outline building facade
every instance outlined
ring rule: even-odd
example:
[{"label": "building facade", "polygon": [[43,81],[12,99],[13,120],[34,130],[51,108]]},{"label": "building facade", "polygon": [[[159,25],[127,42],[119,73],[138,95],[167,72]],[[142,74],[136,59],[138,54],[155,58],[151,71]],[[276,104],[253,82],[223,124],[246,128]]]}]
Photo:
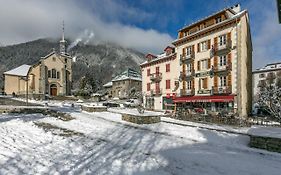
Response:
[{"label": "building facade", "polygon": [[262,88],[266,86],[268,80],[272,79],[273,80],[271,84],[271,85],[275,86],[279,81],[280,84],[281,80],[281,62],[277,63],[271,63],[261,68],[254,70],[252,74],[253,88],[253,103],[256,103],[257,101],[257,97],[261,89],[259,88]]},{"label": "building facade", "polygon": [[175,52],[175,48],[169,46],[163,50],[165,52],[159,55],[148,54],[146,55],[147,61],[140,65],[142,74],[142,88],[143,92],[144,106],[148,109],[161,110],[165,110],[173,108],[173,104],[172,97],[176,95],[176,92],[179,87],[179,83],[178,79],[179,75],[179,65],[176,59],[177,55]]},{"label": "building facade", "polygon": [[28,96],[36,98],[45,98],[45,96],[62,96],[71,95],[72,79],[72,59],[66,52],[66,42],[63,34],[63,38],[60,42],[60,52],[58,53],[54,51],[49,54],[41,59],[37,64],[33,65],[23,65],[16,68],[8,71],[4,73],[4,83],[5,81],[4,89],[5,93],[9,95],[24,95],[28,94]]},{"label": "building facade", "polygon": [[134,70],[130,68],[113,78],[111,82],[109,82],[102,86],[106,89],[108,97],[109,98],[114,98],[125,99],[129,98],[134,94],[137,92],[141,92],[141,85],[142,83],[141,74]]},{"label": "building facade", "polygon": [[252,78],[251,74],[252,66],[252,47],[250,30],[248,13],[246,10],[240,11],[240,4],[233,7],[224,9],[197,22],[183,28],[179,30],[177,40],[173,42],[177,51],[181,66],[180,81],[180,97],[175,97],[174,102],[180,105],[193,105],[214,111],[221,110],[226,110],[236,112],[242,117],[246,117],[251,113],[252,91]]}]

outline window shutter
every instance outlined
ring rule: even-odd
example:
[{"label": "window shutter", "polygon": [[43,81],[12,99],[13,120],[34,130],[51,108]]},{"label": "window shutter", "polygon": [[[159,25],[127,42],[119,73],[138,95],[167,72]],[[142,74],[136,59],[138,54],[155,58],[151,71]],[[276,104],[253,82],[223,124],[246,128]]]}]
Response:
[{"label": "window shutter", "polygon": [[185,49],[187,48],[183,48],[182,52],[183,54],[183,58],[186,54],[185,53]]},{"label": "window shutter", "polygon": [[214,47],[216,50],[217,47],[217,43],[218,45],[217,41],[218,43],[218,37],[215,37],[214,40]]},{"label": "window shutter", "polygon": [[211,47],[211,40],[208,40],[208,49],[212,48]]},{"label": "window shutter", "polygon": [[211,67],[211,59],[208,59],[208,69],[212,68]]},{"label": "window shutter", "polygon": [[231,73],[229,73],[228,78],[228,86],[231,86],[232,85],[232,81],[230,80],[232,80],[231,75]]},{"label": "window shutter", "polygon": [[227,63],[230,64],[231,64],[232,60],[231,59],[231,53],[228,54]]},{"label": "window shutter", "polygon": [[217,68],[218,64],[218,56],[215,56],[214,59],[214,68]]},{"label": "window shutter", "polygon": [[227,42],[230,42],[231,40],[231,32],[227,33]]},{"label": "window shutter", "polygon": [[197,61],[197,70],[200,71],[200,61]]},{"label": "window shutter", "polygon": [[218,87],[218,76],[216,74],[214,77],[214,87]]},{"label": "window shutter", "polygon": [[191,89],[194,89],[194,77],[191,82],[192,84],[191,85]]},{"label": "window shutter", "polygon": [[200,43],[198,43],[197,46],[197,52],[200,52]]},{"label": "window shutter", "polygon": [[192,45],[191,49],[192,47],[192,54],[194,51],[194,45]]}]

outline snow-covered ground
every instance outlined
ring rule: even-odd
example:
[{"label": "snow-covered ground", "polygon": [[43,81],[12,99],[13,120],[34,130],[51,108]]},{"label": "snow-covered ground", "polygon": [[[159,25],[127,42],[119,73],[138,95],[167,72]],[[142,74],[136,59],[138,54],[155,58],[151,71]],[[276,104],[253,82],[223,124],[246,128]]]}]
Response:
[{"label": "snow-covered ground", "polygon": [[[192,174],[197,175],[208,174],[229,174],[233,175],[254,174],[280,174],[281,154],[250,148],[247,145],[249,141],[248,136],[239,135],[201,129],[194,127],[181,126],[163,122],[149,125],[138,125],[129,123],[121,120],[121,114],[106,112],[93,113],[83,112],[64,104],[57,104],[58,109],[70,112],[75,119],[68,121],[63,121],[49,116],[45,116],[41,114],[0,114],[0,174],[100,174],[104,175],[113,174],[149,174],[153,175],[158,174],[165,175]],[[60,128],[64,130],[80,133],[80,135],[66,136],[60,135]],[[40,127],[40,123],[56,126],[49,129]]]}]

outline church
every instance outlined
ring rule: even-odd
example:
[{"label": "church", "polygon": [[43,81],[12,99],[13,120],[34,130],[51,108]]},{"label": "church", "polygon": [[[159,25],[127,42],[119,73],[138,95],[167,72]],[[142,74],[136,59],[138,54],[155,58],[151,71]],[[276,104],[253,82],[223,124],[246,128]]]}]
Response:
[{"label": "church", "polygon": [[47,96],[64,96],[71,95],[72,79],[72,57],[66,53],[66,41],[64,37],[64,27],[63,29],[62,39],[60,41],[60,48],[59,52],[53,51],[47,55],[41,58],[39,62],[33,65],[27,65],[25,64],[11,70],[4,72],[4,91],[7,95],[11,95],[24,96],[28,95],[29,98],[44,98]]}]

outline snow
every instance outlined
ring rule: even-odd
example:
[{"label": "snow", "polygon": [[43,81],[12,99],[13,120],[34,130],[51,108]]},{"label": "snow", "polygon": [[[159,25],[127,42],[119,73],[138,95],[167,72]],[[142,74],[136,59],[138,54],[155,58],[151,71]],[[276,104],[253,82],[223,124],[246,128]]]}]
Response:
[{"label": "snow", "polygon": [[249,129],[248,134],[255,136],[268,137],[273,138],[277,138],[281,139],[281,128],[271,127],[256,126],[252,126],[250,130]]},{"label": "snow", "polygon": [[[109,112],[98,112],[94,113],[82,112],[76,108],[72,108],[57,102],[50,102],[53,106],[57,106],[57,110],[65,111],[71,114],[75,119],[68,121],[63,121],[49,116],[45,116],[41,114],[0,114],[0,174],[99,174],[103,175],[118,174],[148,174],[153,175],[158,174],[165,175],[174,174],[181,175],[192,174],[196,175],[213,174],[227,174],[234,175],[263,174],[280,175],[280,170],[281,154],[250,148],[246,145],[249,143],[249,137],[243,135],[212,131],[208,130],[165,123],[161,123],[146,125],[139,125],[126,122],[121,120],[121,114]],[[84,135],[67,137],[54,134],[54,132],[42,129],[35,124],[42,122],[51,124],[64,129],[81,133]]]},{"label": "snow", "polygon": [[160,112],[148,111],[144,111],[144,113],[142,114],[139,113],[136,108],[109,108],[108,111],[116,113],[124,114],[128,114],[142,116],[163,116],[164,114]]},{"label": "snow", "polygon": [[103,85],[103,87],[112,87],[113,84],[112,81],[109,82]]},{"label": "snow", "polygon": [[4,72],[4,74],[11,75],[23,76],[27,76],[28,73],[31,67],[32,66],[28,65],[24,64],[25,65],[22,65],[18,67],[8,71]]}]

